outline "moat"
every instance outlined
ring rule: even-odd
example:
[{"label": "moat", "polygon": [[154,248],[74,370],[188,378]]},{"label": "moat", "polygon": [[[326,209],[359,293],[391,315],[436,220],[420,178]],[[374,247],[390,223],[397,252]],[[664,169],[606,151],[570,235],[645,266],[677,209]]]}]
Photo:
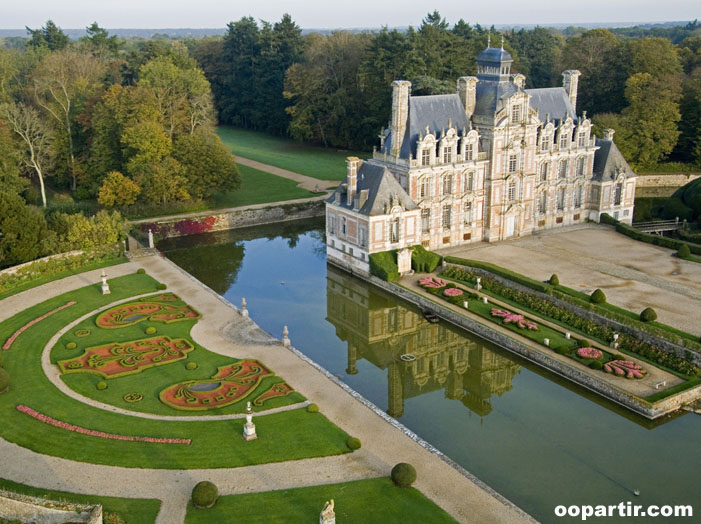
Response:
[{"label": "moat", "polygon": [[[585,504],[615,504],[630,500],[637,504],[693,504],[698,500],[696,482],[701,453],[697,444],[701,418],[684,412],[652,423],[447,323],[429,324],[419,310],[325,263],[324,221],[319,219],[171,239],[158,246],[171,260],[238,306],[244,296],[252,318],[265,330],[280,338],[284,324],[288,325],[293,345],[499,492],[542,522],[563,522],[552,513],[556,505]],[[409,352],[417,358],[405,363],[400,357]]]}]

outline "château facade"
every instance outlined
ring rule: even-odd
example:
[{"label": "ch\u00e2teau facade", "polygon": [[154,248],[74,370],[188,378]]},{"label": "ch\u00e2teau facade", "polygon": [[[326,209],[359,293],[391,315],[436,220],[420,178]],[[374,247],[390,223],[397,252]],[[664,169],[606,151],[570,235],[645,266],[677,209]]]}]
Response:
[{"label": "ch\u00e2teau facade", "polygon": [[511,73],[512,57],[502,48],[487,48],[477,57],[478,76],[458,78],[456,94],[412,97],[410,81],[393,81],[391,125],[380,134],[380,145],[369,160],[348,157],[346,179],[326,201],[327,259],[353,271],[369,273],[369,254],[420,245],[432,250],[483,241],[491,242],[526,235],[538,230],[575,224],[588,220],[599,222],[600,215],[605,212],[624,222],[632,222],[636,177],[613,141],[613,130],[607,130],[601,139],[595,137],[586,113],[576,116],[579,70],[564,71],[562,88],[524,89],[525,76]]}]

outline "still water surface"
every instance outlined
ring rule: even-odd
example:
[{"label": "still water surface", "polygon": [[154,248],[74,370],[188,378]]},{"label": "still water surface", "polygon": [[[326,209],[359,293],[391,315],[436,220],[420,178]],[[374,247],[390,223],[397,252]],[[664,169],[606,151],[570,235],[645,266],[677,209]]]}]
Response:
[{"label": "still water surface", "polygon": [[[170,259],[235,304],[246,298],[251,317],[265,330],[281,339],[283,326],[288,324],[293,345],[539,520],[543,522],[574,522],[580,519],[554,517],[555,505],[614,504],[629,501],[641,505],[693,504],[696,515],[681,522],[701,522],[701,499],[699,495],[699,468],[701,464],[701,416],[688,414],[652,423],[563,380],[471,334],[445,323],[428,324],[416,308],[326,264],[322,220],[311,220],[166,240],[158,246]],[[413,362],[402,362],[399,357],[406,352],[417,356]],[[602,522],[635,522],[639,519],[593,519]],[[644,521],[672,522],[659,517]]]}]

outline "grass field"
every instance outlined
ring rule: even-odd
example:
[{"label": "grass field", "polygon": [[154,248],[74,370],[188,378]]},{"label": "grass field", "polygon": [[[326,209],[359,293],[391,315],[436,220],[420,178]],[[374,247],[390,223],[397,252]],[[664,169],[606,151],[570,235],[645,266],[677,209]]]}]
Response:
[{"label": "grass field", "polygon": [[[124,416],[85,405],[58,392],[44,374],[41,365],[41,352],[53,334],[75,319],[106,304],[137,295],[156,291],[156,281],[147,275],[134,274],[109,280],[112,295],[102,296],[97,284],[58,296],[23,311],[0,324],[0,341],[4,341],[18,329],[39,316],[71,300],[76,304],[52,315],[29,328],[16,339],[10,349],[3,352],[3,365],[11,377],[10,390],[0,396],[0,437],[37,452],[79,461],[128,467],[178,469],[233,467],[339,454],[349,452],[346,442],[349,436],[319,413],[309,413],[302,409],[257,417],[256,422],[259,439],[247,443],[240,437],[245,420],[201,421],[164,421]],[[193,439],[191,445],[161,444],[112,440],[77,433],[46,424],[18,411],[16,407],[21,403],[55,419],[87,429],[123,435]],[[150,369],[138,376],[148,382]]]},{"label": "grass field", "polygon": [[395,487],[388,477],[343,483],[241,495],[221,496],[213,508],[200,510],[196,509],[189,503],[185,524],[233,524],[241,522],[248,524],[267,524],[271,523],[302,524],[317,522],[325,501],[334,499],[336,518],[338,523],[391,524],[421,523],[442,524],[455,524],[455,520],[416,489]]},{"label": "grass field", "polygon": [[212,198],[213,204],[212,209],[235,207],[318,196],[319,195],[297,187],[297,182],[239,164],[238,168],[242,176],[242,184],[237,190],[218,194]]},{"label": "grass field", "polygon": [[323,148],[308,145],[284,138],[276,137],[262,133],[225,126],[219,128],[218,133],[223,142],[237,155],[322,180],[343,180],[346,171],[345,160],[348,156],[368,157],[368,153]]},{"label": "grass field", "polygon": [[0,489],[10,491],[15,493],[57,501],[82,504],[101,504],[105,515],[114,513],[118,515],[129,524],[153,524],[160,508],[160,501],[153,499],[131,499],[78,494],[59,491],[39,489],[0,478]]}]

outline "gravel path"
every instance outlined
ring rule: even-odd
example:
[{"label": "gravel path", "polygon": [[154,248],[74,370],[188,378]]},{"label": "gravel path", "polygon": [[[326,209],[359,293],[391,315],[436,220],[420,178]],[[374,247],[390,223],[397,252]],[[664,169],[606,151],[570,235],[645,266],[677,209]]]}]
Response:
[{"label": "gravel path", "polygon": [[325,188],[340,184],[340,180],[336,181],[322,180],[284,169],[239,156],[237,154],[236,162],[243,165],[285,178],[298,182],[298,187],[312,191],[324,190]]}]

